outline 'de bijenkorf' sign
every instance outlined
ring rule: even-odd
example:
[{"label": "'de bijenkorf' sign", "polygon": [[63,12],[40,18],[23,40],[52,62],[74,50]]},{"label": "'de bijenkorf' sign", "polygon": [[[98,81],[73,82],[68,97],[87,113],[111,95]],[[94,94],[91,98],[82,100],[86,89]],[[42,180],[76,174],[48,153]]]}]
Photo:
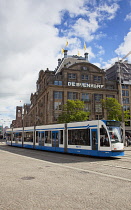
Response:
[{"label": "'de bijenkorf' sign", "polygon": [[72,86],[81,87],[96,88],[102,88],[105,86],[100,84],[95,84],[83,83],[69,82],[68,81],[68,86]]}]

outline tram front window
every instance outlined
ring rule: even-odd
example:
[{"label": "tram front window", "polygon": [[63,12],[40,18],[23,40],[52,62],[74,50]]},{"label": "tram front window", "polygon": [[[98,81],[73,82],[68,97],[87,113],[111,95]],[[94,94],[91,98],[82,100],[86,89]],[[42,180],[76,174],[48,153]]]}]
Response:
[{"label": "tram front window", "polygon": [[111,143],[117,143],[121,142],[120,129],[121,128],[115,128],[117,127],[113,128],[113,126],[110,130],[109,128],[109,133],[111,141]]}]

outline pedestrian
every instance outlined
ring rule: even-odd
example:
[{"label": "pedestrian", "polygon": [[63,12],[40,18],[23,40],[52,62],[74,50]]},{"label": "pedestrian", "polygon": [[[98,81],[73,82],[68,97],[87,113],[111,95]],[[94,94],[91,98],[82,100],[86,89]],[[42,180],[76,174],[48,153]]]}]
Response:
[{"label": "pedestrian", "polygon": [[126,134],[125,140],[127,148],[128,146],[128,136]]}]

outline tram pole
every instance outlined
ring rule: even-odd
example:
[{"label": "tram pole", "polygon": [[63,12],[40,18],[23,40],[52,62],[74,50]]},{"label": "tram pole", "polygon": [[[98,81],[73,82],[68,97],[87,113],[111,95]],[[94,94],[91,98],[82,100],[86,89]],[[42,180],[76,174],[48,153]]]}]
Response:
[{"label": "tram pole", "polygon": [[122,122],[123,136],[123,142],[125,146],[125,127],[124,116],[123,103],[122,92],[122,88],[121,79],[122,81],[121,75],[121,71],[120,60],[118,63],[118,69],[119,83],[119,94],[121,106],[122,114]]}]

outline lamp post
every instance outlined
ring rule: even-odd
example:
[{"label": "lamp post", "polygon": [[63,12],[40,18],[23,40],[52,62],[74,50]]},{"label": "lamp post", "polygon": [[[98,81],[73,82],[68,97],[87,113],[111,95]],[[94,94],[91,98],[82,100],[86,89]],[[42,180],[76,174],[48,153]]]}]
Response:
[{"label": "lamp post", "polygon": [[121,81],[122,83],[121,70],[121,66],[120,65],[121,61],[119,61],[118,64],[118,77],[119,81],[118,79],[119,83],[119,95],[121,107],[122,113],[122,121],[123,135],[123,142],[125,146],[125,127],[124,116],[123,105],[122,90],[122,85]]},{"label": "lamp post", "polygon": [[22,114],[22,125],[23,129],[22,136],[22,148],[24,144],[24,114]]}]

